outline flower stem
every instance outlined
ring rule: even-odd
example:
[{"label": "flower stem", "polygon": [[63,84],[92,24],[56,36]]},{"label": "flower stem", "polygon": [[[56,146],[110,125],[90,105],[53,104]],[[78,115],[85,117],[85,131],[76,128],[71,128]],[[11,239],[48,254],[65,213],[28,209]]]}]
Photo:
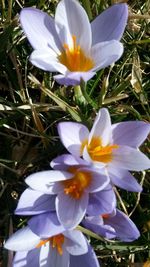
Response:
[{"label": "flower stem", "polygon": [[84,104],[84,105],[88,103],[87,102],[83,94],[80,86],[79,85],[74,87],[75,98],[77,103]]},{"label": "flower stem", "polygon": [[80,86],[83,97],[85,98],[87,103],[91,105],[94,109],[97,109],[98,107],[99,106],[95,103],[97,102],[94,102],[90,96],[88,94],[86,88],[86,84],[82,79],[81,82]]}]

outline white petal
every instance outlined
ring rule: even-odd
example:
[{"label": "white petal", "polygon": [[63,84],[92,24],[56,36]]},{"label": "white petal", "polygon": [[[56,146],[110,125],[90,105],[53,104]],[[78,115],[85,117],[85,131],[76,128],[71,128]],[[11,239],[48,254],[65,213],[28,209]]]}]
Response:
[{"label": "white petal", "polygon": [[61,141],[68,151],[72,154],[76,156],[80,156],[81,152],[81,148],[82,142],[88,138],[89,132],[86,126],[83,125],[79,123],[71,122],[63,122],[58,124],[58,131]]},{"label": "white petal", "polygon": [[40,238],[31,231],[29,227],[25,227],[25,228],[19,230],[12,235],[6,242],[4,246],[7,249],[15,251],[27,251],[32,249],[36,247],[40,241]]},{"label": "white petal", "polygon": [[91,47],[91,28],[88,17],[85,11],[78,1],[74,0],[64,0],[60,1],[57,7],[55,16],[56,30],[63,44],[67,43],[68,45],[72,45],[72,35],[75,35],[77,39],[77,44],[81,46],[83,50],[88,51]]},{"label": "white petal", "polygon": [[30,58],[31,63],[37,67],[43,70],[53,72],[59,72],[63,74],[67,71],[67,68],[58,61],[57,54],[51,49],[49,48],[45,49],[46,48],[42,49],[34,50],[31,55]]},{"label": "white petal", "polygon": [[95,120],[92,128],[90,133],[88,143],[90,143],[92,138],[95,137],[100,137],[101,141],[102,141],[102,145],[104,146],[108,145],[111,137],[111,121],[109,113],[107,109],[106,108],[102,108],[98,113]]},{"label": "white petal", "polygon": [[43,171],[32,174],[26,178],[25,182],[33,189],[44,193],[51,194],[56,194],[56,192],[54,192],[55,182],[57,182],[65,180],[71,178],[73,175],[70,173],[63,171],[52,170],[48,171]]}]

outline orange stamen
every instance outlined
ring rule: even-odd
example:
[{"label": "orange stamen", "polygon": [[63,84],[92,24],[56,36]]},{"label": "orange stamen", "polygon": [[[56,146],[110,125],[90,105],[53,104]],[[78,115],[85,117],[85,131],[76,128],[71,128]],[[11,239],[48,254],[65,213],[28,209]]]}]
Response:
[{"label": "orange stamen", "polygon": [[76,35],[72,35],[72,47],[69,47],[69,45],[65,43],[64,46],[63,44],[64,49],[60,55],[58,57],[59,61],[69,69],[67,70],[74,71],[78,71],[85,72],[93,68],[94,66],[94,61],[88,56],[86,56],[84,52],[79,45],[77,45]]},{"label": "orange stamen", "polygon": [[85,189],[89,186],[90,183],[92,178],[90,173],[87,171],[78,171],[76,167],[71,167],[67,170],[70,172],[74,174],[73,178],[65,181],[63,181],[64,189],[65,194],[70,196],[76,199],[80,199],[82,195],[83,194]]},{"label": "orange stamen", "polygon": [[62,246],[64,242],[64,236],[62,234],[58,234],[60,235],[57,235],[53,237],[49,238],[45,240],[41,240],[37,246],[36,247],[36,248],[40,248],[41,246],[47,244],[45,243],[50,242],[52,248],[56,248],[58,253],[61,255],[63,254],[63,251]]},{"label": "orange stamen", "polygon": [[100,215],[102,218],[107,219],[110,217],[109,214],[104,214]]},{"label": "orange stamen", "polygon": [[[98,137],[93,137],[90,143],[87,147],[88,152],[93,161],[97,161],[101,162],[106,163],[110,162],[112,159],[112,154],[113,150],[118,148],[119,146],[116,144],[104,146],[102,146],[102,142],[100,138]],[[81,148],[82,152],[84,148],[87,144],[87,141],[86,140],[82,142]]]}]

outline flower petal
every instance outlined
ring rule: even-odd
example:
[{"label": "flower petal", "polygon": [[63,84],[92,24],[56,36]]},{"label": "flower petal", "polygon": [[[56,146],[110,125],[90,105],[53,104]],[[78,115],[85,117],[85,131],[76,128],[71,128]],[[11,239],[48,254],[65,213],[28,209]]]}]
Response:
[{"label": "flower petal", "polygon": [[78,157],[74,157],[73,155],[69,154],[64,154],[62,155],[57,157],[51,161],[50,166],[54,169],[58,170],[62,170],[67,171],[70,165],[71,166],[89,166],[89,164],[84,160]]},{"label": "flower petal", "polygon": [[62,248],[63,254],[61,255],[58,253],[57,248],[53,248],[52,246],[47,243],[47,254],[43,245],[42,247],[41,254],[44,254],[42,255],[41,256],[48,260],[46,261],[47,265],[43,264],[46,263],[42,261],[42,257],[41,260],[41,265],[39,266],[44,267],[68,267],[70,266],[69,263],[70,256],[65,247],[65,241],[64,244],[63,243]]},{"label": "flower petal", "polygon": [[31,63],[35,66],[43,70],[51,72],[59,72],[63,74],[65,74],[67,70],[67,68],[62,64],[58,62],[57,56],[55,52],[53,52],[53,50],[49,48],[44,48],[42,49],[34,50],[31,55],[30,58]]},{"label": "flower petal", "polygon": [[121,4],[116,4],[107,9],[103,12],[97,17],[93,20],[91,24],[92,32],[92,45],[96,44],[100,42],[108,41],[113,40],[120,40],[123,34],[125,27],[127,23],[128,15],[128,8],[127,4],[123,3]]},{"label": "flower petal", "polygon": [[95,63],[95,65],[92,70],[93,71],[97,71],[101,69],[109,66],[117,61],[121,56],[123,52],[123,46],[119,41],[113,40],[111,41],[99,43],[93,46],[91,50],[91,55]]},{"label": "flower petal", "polygon": [[91,215],[92,216],[96,215],[105,214],[111,213],[116,206],[116,197],[114,192],[111,186],[109,185],[106,189],[96,193],[90,194],[89,203],[87,209],[87,214]]},{"label": "flower petal", "polygon": [[70,266],[73,267],[80,267],[78,266],[87,267],[98,267],[100,266],[95,253],[94,251],[88,242],[87,241],[88,247],[88,252],[85,254],[78,256],[74,256],[70,255]]},{"label": "flower petal", "polygon": [[71,230],[73,231],[66,231],[64,234],[65,237],[67,237],[66,242],[66,248],[69,253],[69,254],[74,255],[81,255],[87,253],[88,249],[87,244],[87,242],[84,236],[80,231],[76,230]]},{"label": "flower petal", "polygon": [[36,247],[36,245],[40,242],[40,238],[31,231],[29,227],[24,227],[13,234],[6,242],[4,246],[7,249],[15,251],[27,251],[32,249]]},{"label": "flower petal", "polygon": [[55,75],[54,78],[59,84],[68,86],[70,85],[74,86],[76,85],[80,85],[82,80],[85,82],[86,82],[92,78],[96,73],[93,71],[88,71],[86,72],[69,72],[64,75]]},{"label": "flower petal", "polygon": [[58,218],[61,224],[67,229],[71,229],[76,227],[82,220],[85,214],[88,203],[88,198],[89,200],[88,193],[84,192],[84,193],[80,199],[75,199],[65,194],[63,193],[65,192],[60,192],[56,198],[56,210]]},{"label": "flower petal", "polygon": [[98,113],[95,120],[92,128],[90,132],[88,143],[90,143],[93,136],[94,137],[100,137],[101,141],[102,141],[102,145],[105,146],[109,143],[111,136],[111,122],[109,113],[107,109],[106,108],[102,108]]},{"label": "flower petal", "polygon": [[142,121],[128,121],[124,122],[118,123],[112,125],[112,139],[111,143],[121,145],[125,145],[137,148],[138,147],[143,143],[150,131],[150,123],[146,123]]},{"label": "flower petal", "polygon": [[30,251],[18,251],[15,255],[13,262],[13,267],[28,267],[39,266],[39,262],[40,248],[35,248],[37,249],[34,249]]},{"label": "flower petal", "polygon": [[130,147],[126,146],[120,146],[120,147],[114,150],[113,153],[113,158],[111,162],[110,161],[110,166],[113,168],[121,169],[120,168],[136,171],[141,171],[149,168],[150,166],[150,160],[140,151]]},{"label": "flower petal", "polygon": [[22,193],[22,194],[19,200],[17,207],[15,211],[15,214],[20,215],[33,215],[42,213],[46,211],[51,211],[55,209],[55,196],[52,195],[52,196],[33,190],[29,188]]},{"label": "flower petal", "polygon": [[83,168],[79,169],[79,172],[83,170],[85,174],[86,172],[88,173],[92,176],[91,181],[91,182],[87,188],[87,191],[91,193],[93,192],[97,192],[102,190],[107,186],[110,181],[109,176],[108,178],[108,174],[107,176],[104,168],[97,170],[95,169],[97,168]]},{"label": "flower petal", "polygon": [[82,223],[83,223],[84,227],[85,227],[90,230],[97,234],[106,238],[111,239],[116,237],[116,233],[114,228],[107,224],[104,225],[104,221],[102,217],[99,215],[97,216],[86,216]]},{"label": "flower petal", "polygon": [[30,228],[33,232],[34,233],[42,238],[49,238],[52,236],[58,235],[64,231],[65,231],[64,227],[60,224],[58,220],[55,212],[46,212],[46,213],[35,216],[32,217],[28,222],[28,224]]},{"label": "flower petal", "polygon": [[44,49],[49,47],[53,49],[55,52],[59,52],[61,48],[61,44],[55,28],[54,21],[50,16],[44,12],[34,8],[23,8],[20,14],[20,19],[21,25],[29,41],[34,49],[40,49],[44,48]]},{"label": "flower petal", "polygon": [[119,238],[121,241],[130,242],[136,239],[140,236],[140,234],[136,226],[135,225],[127,215],[122,212],[118,210],[116,210],[116,215],[111,217],[111,216],[107,219],[105,219],[106,224],[108,224],[114,228],[115,229],[117,238]]},{"label": "flower petal", "polygon": [[117,186],[129,191],[134,192],[140,192],[142,191],[142,187],[137,181],[127,170],[115,168],[110,168],[108,169],[110,180],[111,178],[112,183],[116,185]]},{"label": "flower petal", "polygon": [[46,194],[56,194],[57,192],[55,185],[58,186],[54,183],[57,182],[69,179],[73,176],[72,174],[64,171],[51,170],[49,171],[43,171],[32,174],[27,177],[25,181],[32,189],[42,192]]},{"label": "flower petal", "polygon": [[73,122],[62,122],[58,124],[58,131],[61,141],[68,151],[72,154],[79,157],[81,153],[81,146],[83,141],[87,138],[88,138],[89,132],[87,128],[87,127],[82,124]]},{"label": "flower petal", "polygon": [[55,17],[56,30],[61,40],[62,44],[68,43],[66,44],[71,45],[72,45],[72,35],[76,36],[77,40],[77,45],[80,45],[82,49],[86,50],[85,51],[90,49],[91,47],[91,26],[87,15],[85,11],[78,1],[72,0],[64,0],[60,1],[57,7]]}]

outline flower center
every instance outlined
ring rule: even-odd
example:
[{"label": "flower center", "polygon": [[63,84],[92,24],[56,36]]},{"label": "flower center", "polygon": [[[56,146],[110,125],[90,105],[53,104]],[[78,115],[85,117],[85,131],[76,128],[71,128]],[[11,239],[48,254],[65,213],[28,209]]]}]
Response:
[{"label": "flower center", "polygon": [[76,36],[74,35],[72,35],[72,47],[70,48],[66,43],[63,45],[64,49],[60,55],[59,54],[58,58],[60,62],[61,63],[67,67],[67,69],[73,72],[74,71],[86,72],[94,67],[94,62],[90,57],[86,56],[84,52],[78,44],[77,45]]},{"label": "flower center", "polygon": [[45,240],[41,240],[37,246],[36,247],[36,248],[40,248],[41,246],[47,244],[45,243],[50,242],[50,244],[52,248],[56,248],[58,253],[61,255],[63,254],[63,251],[62,246],[64,242],[64,235],[60,234],[53,237],[51,237]]},{"label": "flower center", "polygon": [[[95,161],[106,163],[110,162],[111,161],[113,156],[112,155],[113,150],[118,148],[119,146],[115,144],[112,145],[102,146],[102,143],[100,137],[93,137],[91,140],[90,144],[87,147],[88,152],[92,160]],[[81,150],[83,153],[84,146],[87,145],[87,141],[83,141],[82,145],[81,146]]]},{"label": "flower center", "polygon": [[64,187],[64,191],[66,195],[70,195],[72,197],[76,199],[80,199],[81,198],[83,193],[84,193],[84,190],[88,187],[91,182],[92,177],[90,173],[87,171],[77,171],[77,168],[75,167],[71,167],[67,170],[75,175],[74,176],[72,179],[67,180],[63,182]]}]

